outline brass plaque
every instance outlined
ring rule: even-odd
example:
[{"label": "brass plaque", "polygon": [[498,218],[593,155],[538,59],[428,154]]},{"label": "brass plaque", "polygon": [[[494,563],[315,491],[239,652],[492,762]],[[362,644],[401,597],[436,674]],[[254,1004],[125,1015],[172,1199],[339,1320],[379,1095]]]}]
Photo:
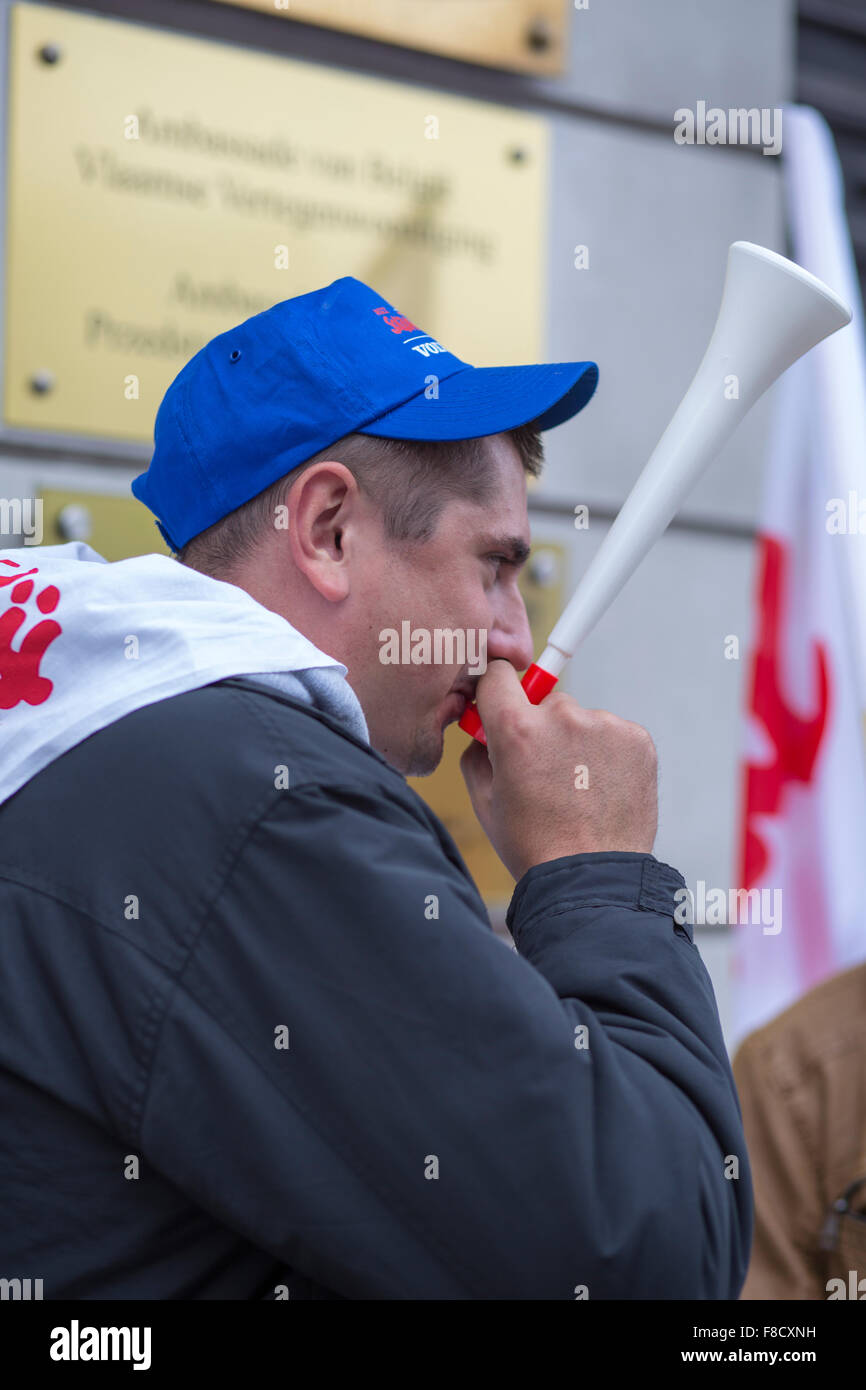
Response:
[{"label": "brass plaque", "polygon": [[[408,779],[409,783],[431,807],[452,835],[484,899],[492,909],[505,909],[515,886],[513,878],[497,856],[476,819],[459,766],[460,758],[468,743],[468,736],[455,724],[446,729],[443,760],[430,777]],[[531,559],[521,573],[519,584],[526,606],[534,641],[535,655],[539,655],[564,605],[567,557],[565,547],[558,543],[533,543]]]},{"label": "brass plaque", "polygon": [[480,64],[540,74],[557,74],[564,71],[566,60],[566,30],[570,0],[222,0],[227,3],[263,11],[273,15],[347,31],[381,40]]},{"label": "brass plaque", "polygon": [[52,7],[16,5],[11,9],[4,401],[5,422],[13,427],[147,442],[163,391],[183,364],[207,340],[269,305],[351,274],[371,285],[454,353],[479,366],[538,361],[542,349],[548,173],[548,129],[544,120],[500,106],[269,56]]}]

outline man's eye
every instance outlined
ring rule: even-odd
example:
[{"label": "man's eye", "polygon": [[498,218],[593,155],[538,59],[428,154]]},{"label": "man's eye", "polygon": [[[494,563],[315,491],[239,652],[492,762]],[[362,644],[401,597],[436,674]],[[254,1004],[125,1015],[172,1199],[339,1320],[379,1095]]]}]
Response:
[{"label": "man's eye", "polygon": [[487,557],[498,564],[505,564],[507,565],[512,563],[510,556],[498,555],[492,555]]}]

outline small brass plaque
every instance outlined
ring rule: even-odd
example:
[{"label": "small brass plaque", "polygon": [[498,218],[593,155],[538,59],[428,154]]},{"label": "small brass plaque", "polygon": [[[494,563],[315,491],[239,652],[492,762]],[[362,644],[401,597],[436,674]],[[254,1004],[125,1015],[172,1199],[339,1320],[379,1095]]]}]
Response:
[{"label": "small brass plaque", "polygon": [[489,66],[540,74],[557,74],[564,71],[566,60],[566,31],[570,0],[223,0],[227,3],[255,9],[286,18],[347,31],[388,42]]}]

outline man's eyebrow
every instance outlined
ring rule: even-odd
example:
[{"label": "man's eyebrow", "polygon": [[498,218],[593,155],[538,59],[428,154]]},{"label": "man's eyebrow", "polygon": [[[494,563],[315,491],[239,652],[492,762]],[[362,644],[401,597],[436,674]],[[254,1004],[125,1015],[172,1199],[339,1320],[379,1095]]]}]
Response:
[{"label": "man's eyebrow", "polygon": [[511,563],[521,565],[526,561],[530,553],[530,546],[520,536],[505,536],[489,534],[480,537],[480,544],[486,549],[498,551],[508,555]]}]

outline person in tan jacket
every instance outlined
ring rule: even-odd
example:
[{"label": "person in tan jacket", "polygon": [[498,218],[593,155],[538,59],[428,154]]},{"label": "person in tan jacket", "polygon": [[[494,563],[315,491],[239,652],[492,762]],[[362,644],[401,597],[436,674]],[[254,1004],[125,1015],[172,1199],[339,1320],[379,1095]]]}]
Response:
[{"label": "person in tan jacket", "polygon": [[732,1064],[739,1095],[754,1184],[755,1230],[750,1265],[740,1299],[820,1300],[846,1298],[866,1300],[866,962],[826,980],[762,1028],[749,1035],[737,1049]]}]

